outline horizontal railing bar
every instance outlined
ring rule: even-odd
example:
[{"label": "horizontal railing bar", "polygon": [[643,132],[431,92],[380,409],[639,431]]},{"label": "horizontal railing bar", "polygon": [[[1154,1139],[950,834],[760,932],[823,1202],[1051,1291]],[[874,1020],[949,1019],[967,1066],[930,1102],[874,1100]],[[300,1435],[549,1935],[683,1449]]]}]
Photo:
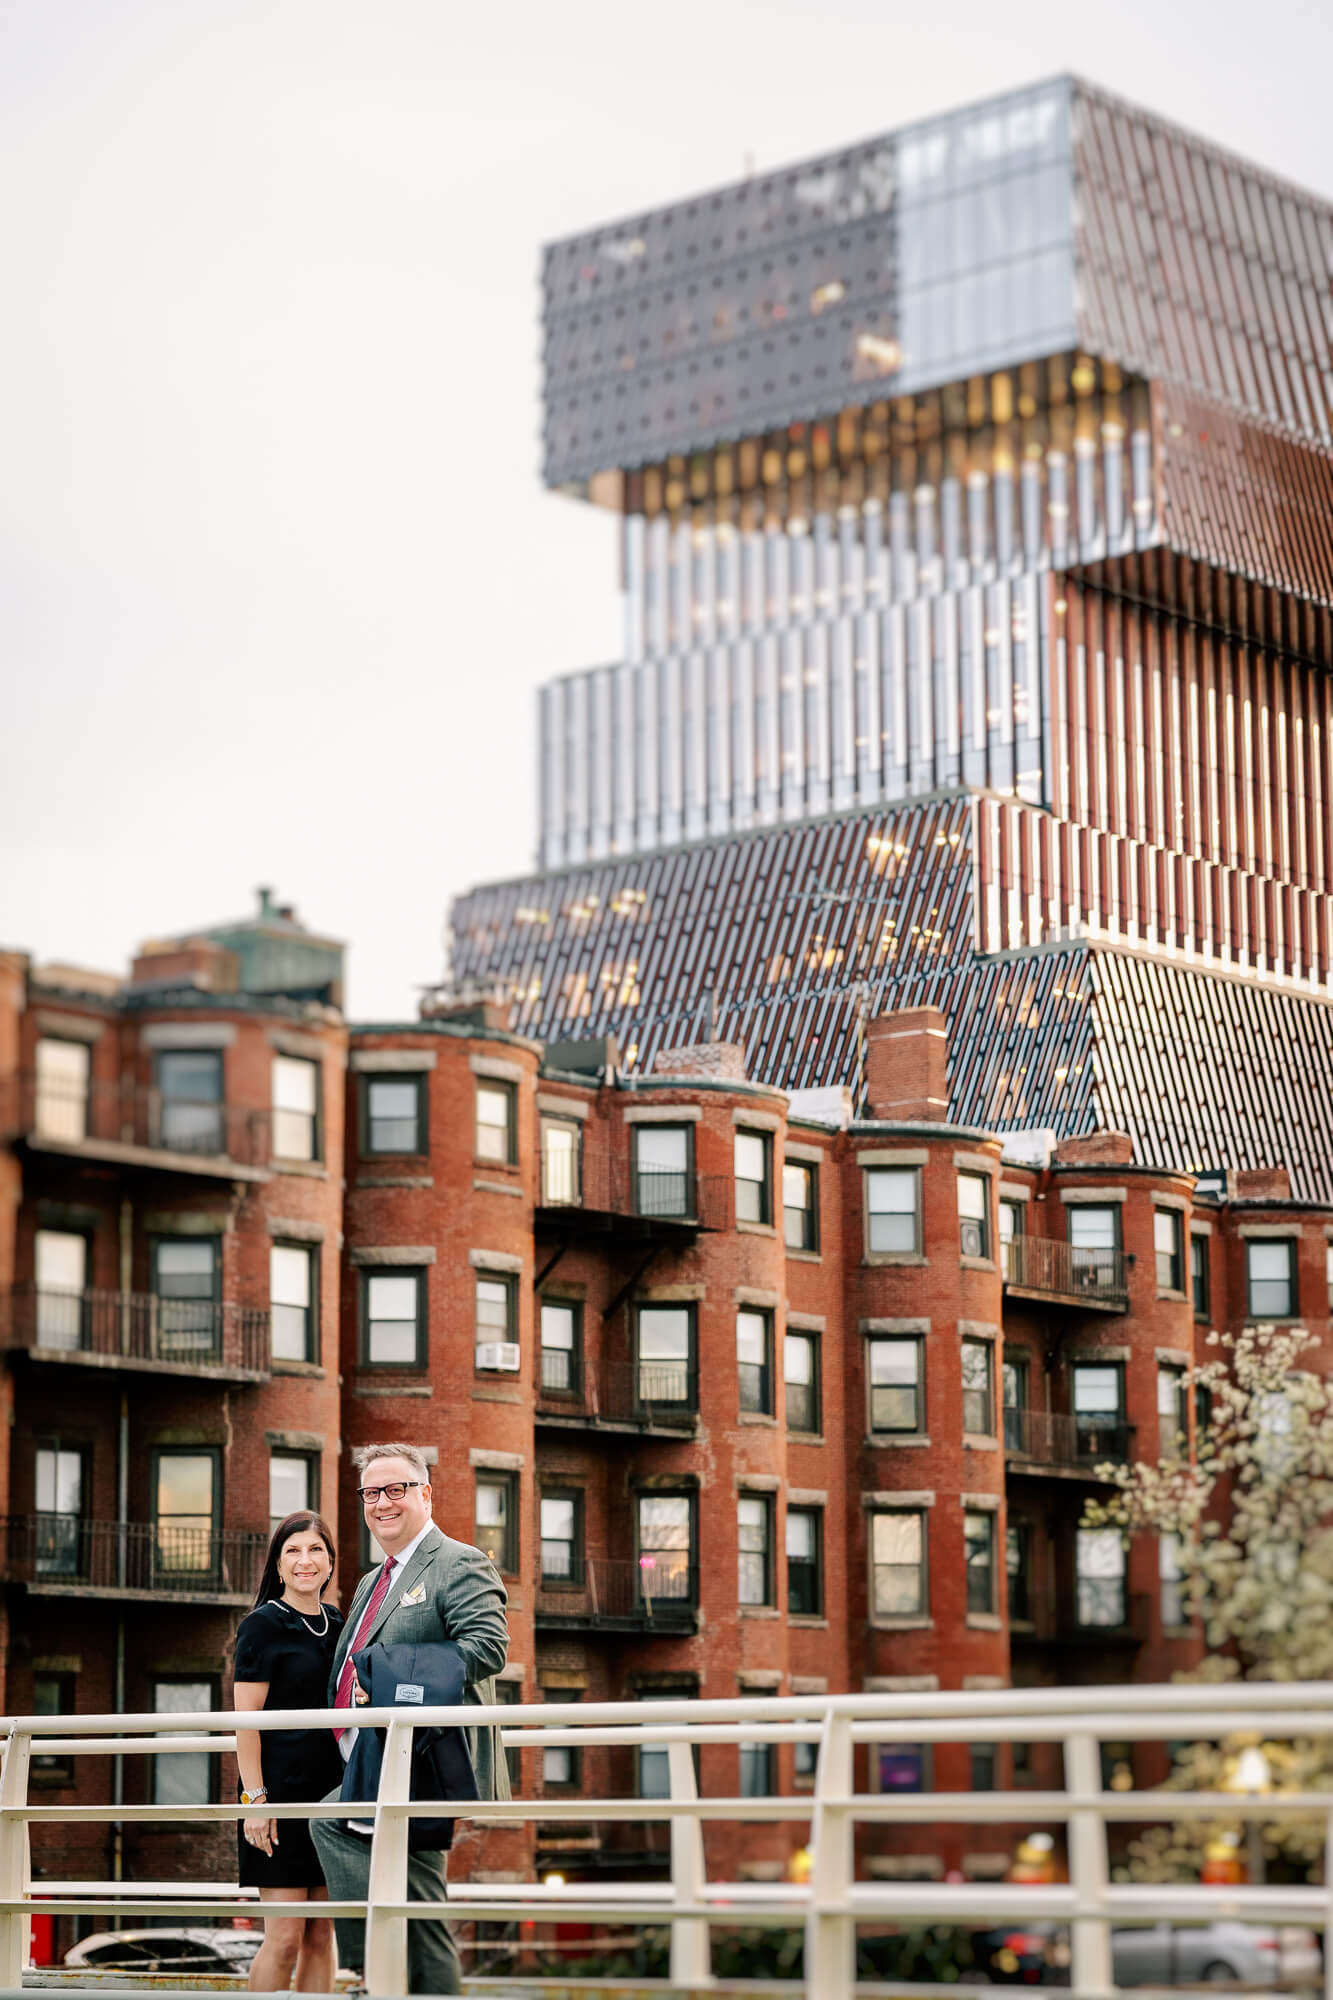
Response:
[{"label": "horizontal railing bar", "polygon": [[[110,1803],[91,1805],[21,1805],[0,1807],[0,1821],[17,1820],[81,1823],[113,1823],[123,1821],[168,1822],[185,1825],[201,1821],[206,1823],[255,1817],[331,1819],[350,1817],[369,1821],[381,1808],[378,1804],[337,1801],[265,1805],[262,1815],[238,1802],[215,1802],[175,1805]],[[458,1801],[428,1806],[434,1816],[465,1816],[474,1801]]]}]

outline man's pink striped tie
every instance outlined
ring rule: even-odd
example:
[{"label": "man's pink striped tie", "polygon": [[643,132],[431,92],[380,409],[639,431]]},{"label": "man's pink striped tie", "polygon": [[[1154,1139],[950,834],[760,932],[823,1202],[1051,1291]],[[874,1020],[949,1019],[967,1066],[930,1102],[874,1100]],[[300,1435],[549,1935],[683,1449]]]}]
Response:
[{"label": "man's pink striped tie", "polygon": [[[355,1674],[354,1655],[361,1645],[387,1594],[395,1564],[394,1557],[388,1557],[380,1574],[359,1623],[355,1636],[349,1644],[337,1685],[335,1707],[342,1708],[351,1706],[352,1685]],[[341,1738],[346,1730],[334,1728],[335,1738]]]}]

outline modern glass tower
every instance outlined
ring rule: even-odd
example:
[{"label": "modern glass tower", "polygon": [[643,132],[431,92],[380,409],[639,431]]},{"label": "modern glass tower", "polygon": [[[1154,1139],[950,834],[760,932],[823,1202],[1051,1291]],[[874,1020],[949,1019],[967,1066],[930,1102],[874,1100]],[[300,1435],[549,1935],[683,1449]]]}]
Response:
[{"label": "modern glass tower", "polygon": [[953,1116],[996,1125],[1126,1129],[1171,1165],[1288,1163],[1301,1190],[1333,1200],[1333,268],[1330,205],[1085,84],[1065,78],[551,246],[545,260],[546,479],[622,516],[624,657],[542,690],[539,873],[465,895],[453,909],[452,978],[506,991],[520,1024],[549,1039],[615,1032],[629,1062],[704,1030],[747,1043],[751,1072],[793,1086],[855,1081],[859,1026],[868,1013],[931,999],[951,1013]]}]

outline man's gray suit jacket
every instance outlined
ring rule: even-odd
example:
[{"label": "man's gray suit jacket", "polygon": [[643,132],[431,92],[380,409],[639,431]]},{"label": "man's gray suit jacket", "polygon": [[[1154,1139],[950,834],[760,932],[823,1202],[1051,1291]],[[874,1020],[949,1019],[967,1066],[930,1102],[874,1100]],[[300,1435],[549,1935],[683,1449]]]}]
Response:
[{"label": "man's gray suit jacket", "polygon": [[[454,1540],[432,1525],[393,1584],[367,1633],[359,1634],[360,1619],[380,1571],[378,1566],[361,1579],[353,1596],[334,1658],[329,1687],[329,1704],[333,1706],[346,1651],[355,1636],[358,1648],[372,1642],[418,1643],[452,1639],[464,1653],[467,1677],[463,1700],[486,1707],[495,1703],[494,1678],[507,1659],[506,1591],[493,1561],[479,1549]],[[467,1731],[480,1798],[505,1800],[512,1795],[498,1728]]]}]

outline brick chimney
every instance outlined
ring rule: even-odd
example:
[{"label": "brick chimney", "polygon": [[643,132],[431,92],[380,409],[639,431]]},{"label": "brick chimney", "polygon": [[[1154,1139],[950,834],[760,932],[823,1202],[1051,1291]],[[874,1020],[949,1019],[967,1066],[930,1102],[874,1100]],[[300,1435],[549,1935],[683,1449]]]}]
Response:
[{"label": "brick chimney", "polygon": [[1061,1139],[1056,1147],[1055,1160],[1058,1165],[1090,1167],[1131,1165],[1133,1161],[1133,1142],[1129,1135],[1116,1132],[1104,1131]]},{"label": "brick chimney", "polygon": [[872,1019],[866,1029],[867,1115],[872,1119],[909,1122],[946,1119],[948,1114],[946,1021],[942,1010],[932,1007],[898,1010]]},{"label": "brick chimney", "polygon": [[682,1077],[692,1077],[717,1080],[746,1080],[745,1051],[742,1045],[723,1042],[709,1042],[690,1045],[683,1045],[659,1051],[653,1063],[653,1075]]}]

